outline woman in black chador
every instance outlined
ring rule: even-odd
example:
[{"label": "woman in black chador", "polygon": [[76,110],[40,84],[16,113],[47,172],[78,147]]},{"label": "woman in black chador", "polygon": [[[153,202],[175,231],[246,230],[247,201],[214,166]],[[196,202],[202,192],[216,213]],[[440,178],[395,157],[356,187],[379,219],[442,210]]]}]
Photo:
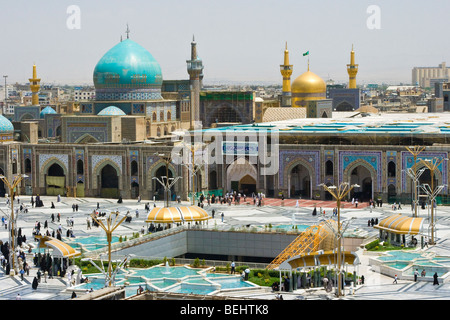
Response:
[{"label": "woman in black chador", "polygon": [[436,271],[435,274],[433,276],[433,285],[439,285],[438,279],[438,275]]}]

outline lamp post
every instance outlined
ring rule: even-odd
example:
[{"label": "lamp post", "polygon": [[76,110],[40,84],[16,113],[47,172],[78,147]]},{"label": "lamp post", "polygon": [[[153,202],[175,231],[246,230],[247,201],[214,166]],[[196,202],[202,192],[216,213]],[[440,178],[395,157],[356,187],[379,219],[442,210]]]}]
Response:
[{"label": "lamp post", "polygon": [[[112,269],[111,250],[112,234],[116,229],[127,217],[128,213],[123,217],[119,221],[119,216],[118,211],[114,213],[116,216],[114,222],[112,220],[112,211],[107,219],[107,224],[105,225],[103,221],[98,219],[94,213],[91,214],[91,216],[105,232],[107,237],[108,247],[108,272],[106,273],[102,271],[105,275],[105,281],[107,281],[109,286],[113,286],[113,281],[115,274],[113,275]],[[97,266],[96,266],[99,270],[101,269]],[[102,265],[103,267],[103,262]],[[117,268],[116,271],[117,273]]]},{"label": "lamp post", "polygon": [[[412,154],[414,159],[414,163],[412,167],[412,171],[411,173],[415,178],[417,175],[417,158],[420,153],[425,150],[425,147],[417,146],[407,146],[406,149]],[[416,181],[413,178],[414,184],[414,217],[418,217],[417,211],[418,203],[418,177]]]},{"label": "lamp post", "polygon": [[322,183],[318,186],[321,186],[327,191],[331,194],[336,201],[337,205],[337,241],[338,239],[337,248],[337,258],[338,280],[338,288],[337,295],[338,297],[342,296],[341,286],[342,286],[341,270],[342,258],[342,235],[340,219],[340,212],[341,200],[345,198],[350,191],[355,187],[360,187],[356,184],[350,186],[348,182],[342,182],[338,187],[334,186],[328,186]]},{"label": "lamp post", "polygon": [[[15,262],[17,256],[15,253],[15,247],[16,227],[16,223],[17,217],[14,213],[14,197],[15,190],[18,185],[22,179],[29,176],[23,174],[21,175],[14,175],[12,185],[4,175],[0,175],[0,178],[8,188],[11,199],[11,213],[9,218],[10,222],[10,231],[9,236],[11,247],[9,253],[9,261],[11,264],[11,270],[13,270],[17,273],[18,272],[16,263]],[[12,275],[14,275],[14,271],[13,273]],[[17,192],[18,194],[18,189]]]},{"label": "lamp post", "polygon": [[169,178],[169,165],[171,162],[171,155],[168,155],[156,153],[154,154],[157,155],[162,158],[166,165],[166,176],[161,176],[161,179],[160,179],[156,177],[151,178],[154,179],[158,181],[163,187],[165,192],[165,206],[169,208],[169,192],[172,186],[177,182],[180,177]]},{"label": "lamp post", "polygon": [[196,167],[195,160],[195,153],[198,149],[203,148],[203,144],[199,145],[196,146],[194,142],[194,145],[187,146],[190,152],[191,158],[191,162],[183,163],[183,164],[187,169],[190,172],[192,185],[192,205],[195,205],[196,194],[195,187],[195,181],[197,172],[201,170],[203,165],[204,164],[197,165]]},{"label": "lamp post", "polygon": [[440,170],[438,168],[443,162],[448,160],[448,158],[439,158],[435,157],[431,159],[421,159],[420,162],[421,163],[430,170],[431,180],[431,186],[427,184],[422,185],[422,189],[429,195],[431,202],[431,222],[430,220],[431,228],[431,237],[430,244],[435,244],[435,229],[434,208],[435,198],[446,185],[439,186],[435,189],[434,182],[434,174],[436,170]]},{"label": "lamp post", "polygon": [[414,210],[413,217],[418,217],[417,211],[418,203],[418,193],[419,179],[420,177],[426,169],[424,168],[417,170],[415,166],[413,167],[415,168],[409,168],[406,170],[401,170],[405,172],[406,172],[409,177],[413,180],[414,186],[414,190],[412,190],[413,195],[414,193],[414,198],[413,202],[414,206]]}]

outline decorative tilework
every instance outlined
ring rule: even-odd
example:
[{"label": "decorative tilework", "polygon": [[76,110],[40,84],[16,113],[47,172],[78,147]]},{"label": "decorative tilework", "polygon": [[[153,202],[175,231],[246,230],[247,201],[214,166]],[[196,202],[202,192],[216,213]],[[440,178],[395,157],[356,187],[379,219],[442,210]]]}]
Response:
[{"label": "decorative tilework", "polygon": [[92,114],[93,112],[93,106],[90,102],[89,104],[84,103],[80,105],[81,109],[81,113],[86,114]]},{"label": "decorative tilework", "polygon": [[92,155],[92,170],[94,171],[97,165],[98,164],[103,161],[106,160],[108,160],[116,164],[122,173],[122,156],[118,155]]},{"label": "decorative tilework", "polygon": [[157,156],[148,156],[146,160],[146,171],[148,172],[150,167],[159,160],[161,159]]},{"label": "decorative tilework", "polygon": [[144,109],[144,104],[142,103],[136,104],[136,103],[132,105],[133,113],[134,114],[144,114],[145,108]]},{"label": "decorative tilework", "polygon": [[18,158],[18,150],[16,149],[12,149],[11,152],[11,156],[12,160],[17,160]]},{"label": "decorative tilework", "polygon": [[75,150],[75,159],[76,161],[80,160],[84,161],[84,150]]},{"label": "decorative tilework", "polygon": [[292,164],[296,161],[301,159],[309,163],[314,170],[312,173],[313,176],[315,173],[315,178],[316,184],[320,184],[320,170],[319,166],[320,162],[320,156],[319,151],[311,151],[289,150],[284,150],[279,152],[280,153],[279,157],[280,163],[279,186],[282,188],[284,184],[284,180],[287,176],[285,178],[285,170]]},{"label": "decorative tilework", "polygon": [[[414,165],[414,157],[410,152],[406,151],[401,151],[401,166],[402,171],[401,180],[401,184],[402,190],[406,192],[406,187],[407,177],[406,170]],[[425,151],[420,153],[419,157],[416,159],[418,163],[420,158],[424,160],[431,159],[435,157],[442,158],[447,158],[448,156],[447,152],[427,152]],[[443,161],[438,167],[439,173],[442,177],[441,184],[448,184],[447,171],[448,173],[448,166],[447,161]],[[443,192],[447,191],[448,187],[444,187]]]},{"label": "decorative tilework", "polygon": [[357,152],[359,151],[339,151],[339,183],[343,182],[343,177],[345,169],[351,165],[358,160],[362,160],[371,165],[376,173],[377,186],[379,192],[382,190],[382,179],[381,156],[381,152],[375,151]]},{"label": "decorative tilework", "polygon": [[68,155],[66,154],[39,154],[39,169],[41,169],[45,162],[46,162],[52,158],[55,158],[65,165],[65,168],[68,168]]}]

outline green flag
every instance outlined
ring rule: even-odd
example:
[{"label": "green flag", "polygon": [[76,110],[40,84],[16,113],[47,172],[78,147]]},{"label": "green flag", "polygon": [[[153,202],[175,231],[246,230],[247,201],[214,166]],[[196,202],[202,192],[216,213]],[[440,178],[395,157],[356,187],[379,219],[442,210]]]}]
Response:
[{"label": "green flag", "polygon": [[309,51],[308,51],[304,53],[303,52],[303,56],[309,55]]}]

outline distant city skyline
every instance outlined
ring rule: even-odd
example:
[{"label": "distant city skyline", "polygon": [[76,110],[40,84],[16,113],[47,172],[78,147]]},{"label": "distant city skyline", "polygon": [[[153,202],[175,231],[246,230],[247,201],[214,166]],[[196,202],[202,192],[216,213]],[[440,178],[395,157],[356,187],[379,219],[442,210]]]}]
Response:
[{"label": "distant city skyline", "polygon": [[[82,1],[52,0],[6,2],[0,0],[0,20],[3,24],[2,47],[0,54],[0,76],[8,75],[8,83],[26,83],[31,76],[33,63],[37,64],[37,72],[43,84],[77,84],[93,85],[92,74],[96,64],[103,55],[123,38],[128,24],[130,29],[130,38],[146,48],[160,64],[164,80],[187,79],[186,62],[190,56],[190,44],[194,34],[199,54],[204,63],[204,84],[234,83],[282,84],[279,68],[283,61],[283,53],[286,41],[290,52],[290,63],[294,65],[292,80],[307,70],[307,58],[301,54],[309,50],[310,69],[325,80],[332,79],[338,83],[348,82],[346,66],[349,62],[352,44],[356,53],[356,63],[360,65],[356,84],[379,83],[410,83],[412,68],[418,66],[436,66],[443,62],[449,63],[450,45],[441,32],[448,29],[447,14],[450,8],[450,3],[437,0],[426,1],[348,0],[339,2],[330,0],[309,1],[291,0],[207,0],[125,1],[112,0]],[[72,5],[79,9],[79,15],[67,9]],[[375,5],[379,12],[368,10]],[[80,23],[71,29],[70,23]],[[378,27],[372,28],[374,23],[379,23]]]}]

